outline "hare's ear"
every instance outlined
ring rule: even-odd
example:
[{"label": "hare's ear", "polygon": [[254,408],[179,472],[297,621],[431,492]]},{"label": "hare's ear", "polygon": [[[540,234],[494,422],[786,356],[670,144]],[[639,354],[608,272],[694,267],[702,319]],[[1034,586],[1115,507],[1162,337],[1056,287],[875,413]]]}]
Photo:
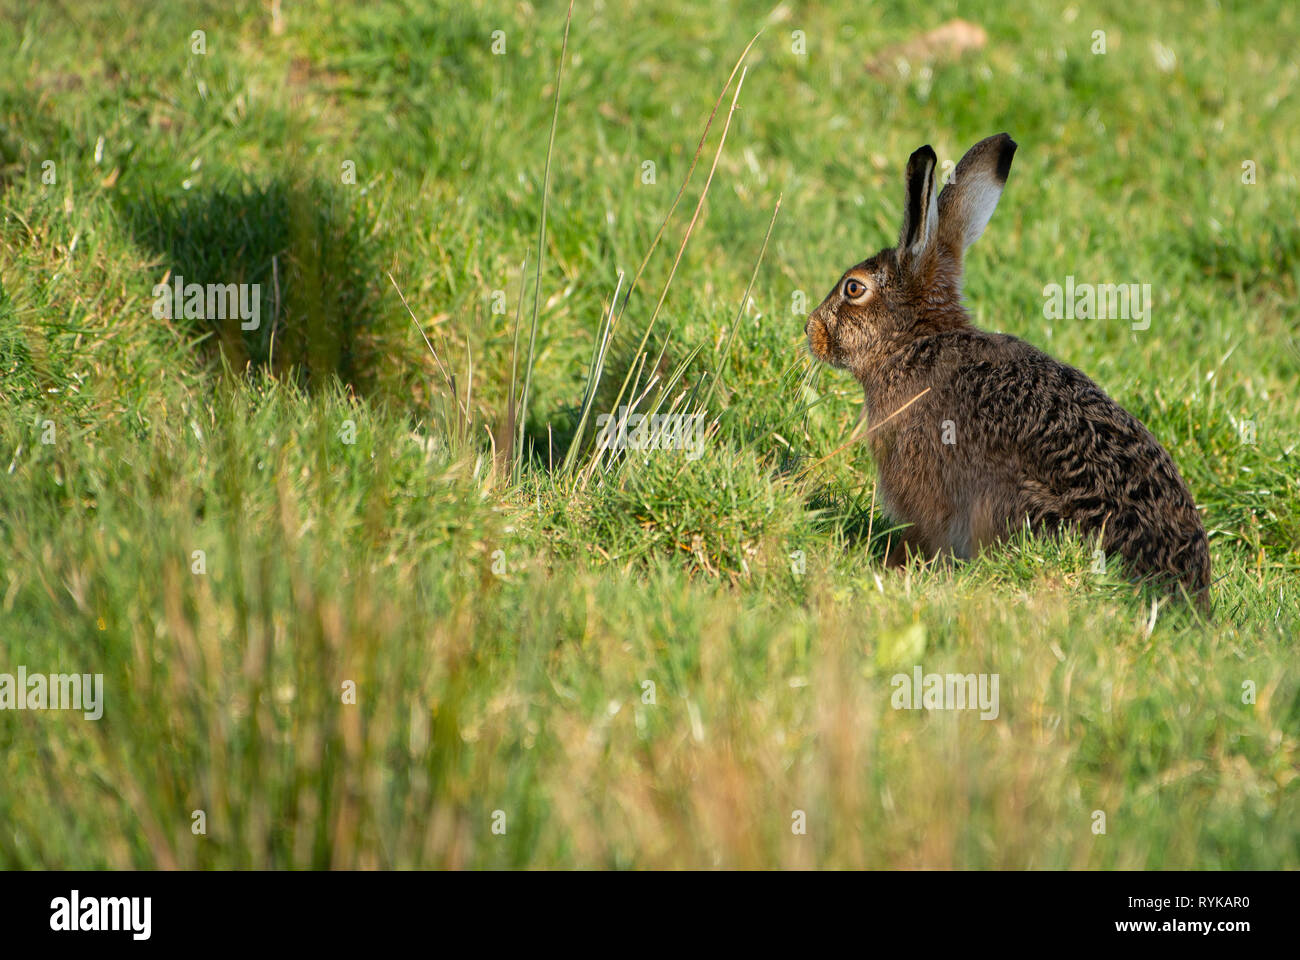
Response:
[{"label": "hare's ear", "polygon": [[959,259],[967,248],[983,233],[1000,199],[1017,145],[1007,134],[1002,133],[981,141],[971,148],[956,166],[950,181],[942,190],[938,199],[938,231],[940,244]]},{"label": "hare's ear", "polygon": [[903,220],[898,250],[900,262],[921,257],[931,248],[936,234],[936,226],[939,220],[934,185],[934,174],[937,160],[935,152],[928,144],[914,152],[909,159],[906,172],[906,191]]}]

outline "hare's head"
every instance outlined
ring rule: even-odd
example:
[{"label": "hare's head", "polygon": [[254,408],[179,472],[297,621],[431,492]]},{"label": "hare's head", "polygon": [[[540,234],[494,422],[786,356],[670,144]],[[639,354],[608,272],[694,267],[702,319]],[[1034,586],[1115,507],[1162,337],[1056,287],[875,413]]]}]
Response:
[{"label": "hare's head", "polygon": [[967,321],[960,302],[963,254],[983,232],[998,202],[1017,146],[1006,133],[985,139],[971,148],[957,165],[949,181],[935,198],[936,155],[930,146],[923,146],[912,154],[907,165],[905,205],[899,243],[848,269],[818,308],[809,317],[805,329],[812,354],[819,360],[853,371],[860,379],[895,346],[913,338],[963,325]]}]

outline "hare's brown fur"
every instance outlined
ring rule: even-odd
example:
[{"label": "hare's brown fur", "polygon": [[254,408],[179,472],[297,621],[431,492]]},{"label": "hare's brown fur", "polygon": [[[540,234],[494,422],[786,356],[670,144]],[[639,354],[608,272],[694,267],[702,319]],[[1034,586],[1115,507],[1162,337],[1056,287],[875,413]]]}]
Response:
[{"label": "hare's brown fur", "polygon": [[1067,524],[1085,533],[1100,532],[1103,551],[1123,557],[1136,573],[1174,588],[1180,585],[1204,607],[1208,607],[1210,561],[1206,534],[1192,498],[1169,454],[1146,428],[1080,372],[1014,337],[975,329],[961,304],[962,257],[967,246],[981,233],[999,198],[1016,146],[1005,134],[978,143],[957,166],[953,182],[934,198],[934,152],[924,146],[909,161],[904,224],[899,244],[851,268],[809,319],[806,329],[813,356],[851,371],[863,386],[871,430],[869,440],[879,473],[878,495],[887,514],[904,525],[902,545],[926,556],[948,554],[966,558],[1026,524],[1049,532]]}]

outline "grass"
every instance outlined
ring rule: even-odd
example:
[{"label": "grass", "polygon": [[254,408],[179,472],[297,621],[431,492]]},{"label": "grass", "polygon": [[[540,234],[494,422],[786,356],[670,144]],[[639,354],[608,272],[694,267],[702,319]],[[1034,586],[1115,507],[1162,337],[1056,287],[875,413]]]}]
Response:
[{"label": "grass", "polygon": [[[1296,10],[1283,2],[1223,10],[1210,4],[874,5],[870,17],[792,4],[575,5],[561,77],[564,6],[506,4],[24,4],[0,0],[0,668],[104,674],[105,713],[0,712],[0,867],[858,867],[1293,868],[1300,866],[1299,411]],[[930,141],[942,163],[1004,128],[1021,143],[1001,207],[967,263],[969,307],[977,324],[1019,335],[1086,371],[1167,444],[1204,512],[1216,577],[1213,622],[1145,595],[1114,569],[1094,574],[1089,542],[1021,537],[970,563],[888,572],[868,450],[848,444],[861,399],[855,383],[808,361],[801,325],[842,270],[896,237],[906,155]],[[704,456],[596,454],[595,417],[640,396],[642,410],[708,411]],[[1150,330],[1111,320],[1045,321],[1043,286],[1078,281],[1152,283],[1156,301]],[[891,709],[892,677],[919,664],[928,672],[999,675],[1000,716]],[[189,281],[260,284],[262,324],[153,318],[153,285],[178,273]],[[985,27],[988,46],[961,59],[868,74],[874,56],[958,15]]]}]

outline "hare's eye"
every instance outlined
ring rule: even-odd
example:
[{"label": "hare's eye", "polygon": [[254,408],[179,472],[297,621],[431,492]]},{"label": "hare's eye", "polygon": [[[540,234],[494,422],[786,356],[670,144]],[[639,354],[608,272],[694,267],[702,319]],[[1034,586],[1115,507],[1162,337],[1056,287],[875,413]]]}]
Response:
[{"label": "hare's eye", "polygon": [[852,300],[861,297],[866,291],[866,285],[855,279],[851,278],[845,281],[844,288],[844,295]]}]

